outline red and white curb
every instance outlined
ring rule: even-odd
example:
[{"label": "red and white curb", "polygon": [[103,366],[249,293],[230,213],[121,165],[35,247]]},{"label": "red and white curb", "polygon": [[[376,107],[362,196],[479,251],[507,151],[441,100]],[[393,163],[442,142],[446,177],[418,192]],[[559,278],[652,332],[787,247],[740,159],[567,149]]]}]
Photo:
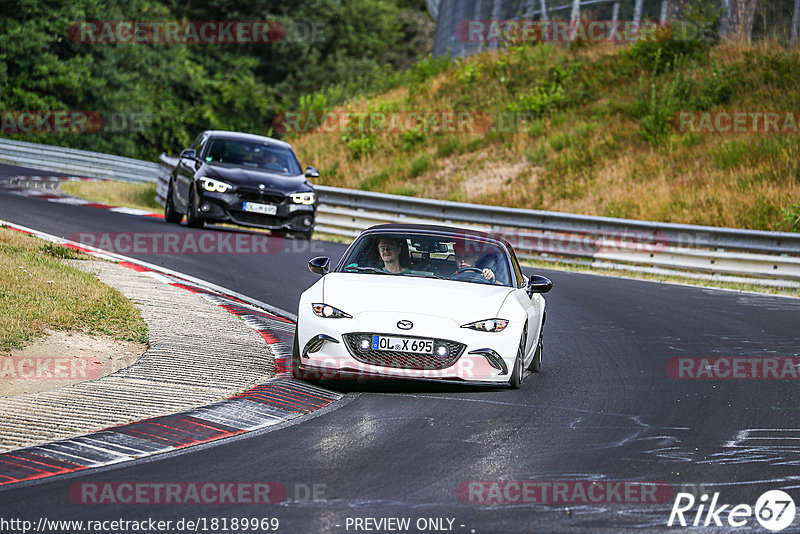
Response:
[{"label": "red and white curb", "polygon": [[269,344],[275,357],[275,377],[232,398],[183,412],[144,420],[77,437],[7,452],[0,455],[0,486],[109,465],[175,450],[261,429],[295,419],[321,409],[342,398],[341,394],[291,378],[291,355],[295,322],[294,315],[195,278],[163,269],[132,259],[102,251],[1,220],[1,225],[100,257],[117,261],[122,265],[151,275],[171,285],[194,292],[241,318]]}]

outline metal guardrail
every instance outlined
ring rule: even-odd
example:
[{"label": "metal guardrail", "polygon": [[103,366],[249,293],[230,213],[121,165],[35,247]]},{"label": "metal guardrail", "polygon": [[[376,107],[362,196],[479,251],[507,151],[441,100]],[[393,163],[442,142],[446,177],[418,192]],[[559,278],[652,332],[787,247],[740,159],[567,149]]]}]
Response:
[{"label": "metal guardrail", "polygon": [[[773,285],[800,286],[795,280],[800,280],[800,234],[757,231],[632,220],[490,206],[419,198],[322,186],[316,186],[320,198],[316,226],[317,231],[350,238],[372,225],[395,222],[427,224],[448,223],[498,234],[507,239],[522,257],[539,258],[570,258],[607,265],[628,265],[657,269],[674,269],[707,273],[763,278]],[[85,151],[0,139],[0,161],[35,167],[52,172],[127,181],[156,182],[156,198],[163,203],[169,178],[179,159],[162,154],[156,163]]]},{"label": "metal guardrail", "polygon": [[109,179],[133,182],[157,182],[159,165],[155,163],[124,157],[94,152],[47,145],[43,145],[0,138],[0,162],[36,168],[46,171],[93,178]]},{"label": "metal guardrail", "polygon": [[402,196],[329,187],[318,186],[317,190],[321,193],[321,202],[329,206],[334,206],[400,214],[417,217],[508,227],[574,234],[604,235],[621,239],[645,240],[648,236],[652,242],[667,243],[688,248],[718,248],[751,252],[800,255],[800,233],[770,232],[633,220],[545,211],[491,206]]},{"label": "metal guardrail", "polygon": [[[571,258],[606,265],[629,265],[657,269],[669,269],[764,279],[771,285],[800,286],[800,261],[800,234],[736,229],[643,221],[481,205],[411,197],[322,186],[315,186],[320,197],[315,230],[320,232],[352,239],[371,225],[387,223],[436,224],[447,223],[497,234],[508,240],[520,256],[531,258]],[[157,188],[159,199],[163,203],[169,177],[178,160],[162,154],[160,158],[160,182]]]}]

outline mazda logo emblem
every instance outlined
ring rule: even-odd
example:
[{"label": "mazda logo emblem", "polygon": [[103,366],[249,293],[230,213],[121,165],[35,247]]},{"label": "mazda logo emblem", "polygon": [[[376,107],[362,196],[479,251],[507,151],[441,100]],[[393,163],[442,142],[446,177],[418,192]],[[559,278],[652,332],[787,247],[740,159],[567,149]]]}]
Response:
[{"label": "mazda logo emblem", "polygon": [[402,320],[397,323],[397,327],[400,329],[407,330],[411,330],[409,329],[413,328],[413,323],[410,321],[406,320]]},{"label": "mazda logo emblem", "polygon": [[259,187],[260,190],[264,190],[265,189],[265,185],[264,184],[260,184]]}]

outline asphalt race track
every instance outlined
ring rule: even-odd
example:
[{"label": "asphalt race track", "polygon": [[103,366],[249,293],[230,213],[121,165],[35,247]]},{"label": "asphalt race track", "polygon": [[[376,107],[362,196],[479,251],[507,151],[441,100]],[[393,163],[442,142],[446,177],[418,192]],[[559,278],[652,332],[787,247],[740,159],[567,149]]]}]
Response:
[{"label": "asphalt race track", "polygon": [[[278,518],[278,532],[436,531],[471,532],[513,532],[665,530],[676,493],[719,494],[719,503],[754,505],[763,492],[782,488],[800,505],[800,397],[796,379],[682,379],[670,377],[668,362],[673,358],[775,358],[799,356],[800,300],[552,271],[543,271],[556,285],[549,295],[543,371],[527,377],[519,391],[391,382],[327,384],[349,394],[336,407],[297,424],[185,450],[181,453],[0,489],[0,517],[25,519],[172,520],[206,518]],[[344,245],[286,240],[281,251],[269,254],[129,254],[150,263],[183,272],[296,313],[299,294],[316,279],[305,265],[316,254],[340,258]],[[287,497],[276,504],[85,504],[71,499],[69,489],[78,483],[277,482],[286,488]],[[65,238],[80,232],[224,232],[181,228],[150,217],[121,214],[12,195],[0,190],[0,218]],[[574,490],[594,482],[659,483],[656,499],[622,492],[619,500],[612,494],[593,502]],[[542,492],[548,482],[570,482],[560,499]],[[408,530],[393,529],[387,518],[411,518]],[[513,481],[541,489],[522,498]],[[1,165],[4,175],[44,174]],[[752,516],[740,531],[765,531]],[[800,530],[800,517],[785,532]],[[685,517],[694,521],[696,506]]]}]

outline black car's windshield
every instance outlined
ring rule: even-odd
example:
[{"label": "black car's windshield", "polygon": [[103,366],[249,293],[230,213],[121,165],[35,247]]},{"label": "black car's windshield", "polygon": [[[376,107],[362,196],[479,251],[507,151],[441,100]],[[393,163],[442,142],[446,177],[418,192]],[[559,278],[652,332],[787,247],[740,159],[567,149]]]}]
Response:
[{"label": "black car's windshield", "polygon": [[227,139],[212,139],[204,159],[208,163],[224,163],[260,169],[290,175],[297,175],[302,174],[298,160],[292,150],[288,148],[268,144]]},{"label": "black car's windshield", "polygon": [[394,233],[369,234],[361,238],[342,261],[342,272],[377,274],[390,274],[402,276],[446,279],[465,282],[510,286],[510,279],[506,251],[495,242],[465,235],[448,236],[419,234],[401,235]]}]

